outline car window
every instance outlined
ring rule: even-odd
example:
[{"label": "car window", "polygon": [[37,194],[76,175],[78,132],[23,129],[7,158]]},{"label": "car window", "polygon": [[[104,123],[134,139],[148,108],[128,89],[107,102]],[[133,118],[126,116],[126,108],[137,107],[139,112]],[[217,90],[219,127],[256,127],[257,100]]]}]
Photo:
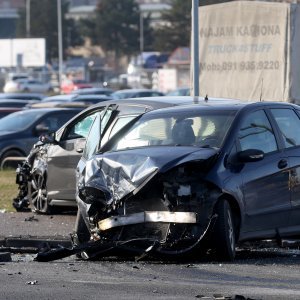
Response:
[{"label": "car window", "polygon": [[151,93],[147,92],[139,92],[139,93],[134,96],[137,97],[146,97],[151,96]]},{"label": "car window", "polygon": [[151,96],[161,96],[162,94],[158,92],[153,92],[152,91]]},{"label": "car window", "polygon": [[137,116],[125,116],[127,117],[122,117],[117,120],[112,129],[110,133],[110,137],[112,136],[127,124]]},{"label": "car window", "polygon": [[65,135],[62,140],[69,140],[79,138],[86,138],[89,132],[91,126],[97,113],[98,112],[94,112],[94,113],[84,117],[68,128]]},{"label": "car window", "polygon": [[55,114],[51,114],[44,117],[41,121],[42,124],[47,127],[50,132],[53,132],[57,130],[62,126],[77,113],[71,112],[64,112],[60,113],[56,112]]},{"label": "car window", "polygon": [[173,114],[169,113],[158,117],[154,117],[145,115],[137,122],[133,126],[113,147],[112,150],[120,150],[124,149],[151,146],[185,146],[208,147],[220,147],[229,127],[233,120],[234,112],[228,111],[223,112],[219,111],[205,111],[197,113],[191,112],[182,112]]},{"label": "car window", "polygon": [[273,130],[269,121],[264,111],[260,110],[251,113],[246,117],[242,124],[238,133],[238,138],[240,145],[241,150],[253,149],[257,149],[263,151],[264,153],[268,153],[274,151],[278,149],[275,136]]},{"label": "car window", "polygon": [[284,141],[285,147],[288,148],[300,145],[300,136],[298,130],[296,130],[296,128],[300,128],[300,120],[297,114],[293,110],[289,109],[271,109],[271,111],[278,125],[283,137]]},{"label": "car window", "polygon": [[89,159],[93,154],[95,152],[99,142],[101,134],[99,128],[100,128],[101,120],[100,114],[98,114],[96,118],[95,118],[90,130],[89,134],[87,138],[85,148],[83,153],[83,157],[86,159]]},{"label": "car window", "polygon": [[91,126],[86,142],[85,148],[83,154],[83,158],[88,159],[97,151],[101,138],[102,133],[110,118],[113,111],[113,110],[109,108],[110,109],[103,109],[99,114],[99,111],[98,111],[93,123]]},{"label": "car window", "polygon": [[32,125],[35,121],[41,117],[42,117],[43,113],[42,111],[38,111],[34,110],[33,111],[27,110],[26,111],[22,111],[14,113],[2,118],[0,121],[0,131],[14,132],[19,130],[24,129]]}]

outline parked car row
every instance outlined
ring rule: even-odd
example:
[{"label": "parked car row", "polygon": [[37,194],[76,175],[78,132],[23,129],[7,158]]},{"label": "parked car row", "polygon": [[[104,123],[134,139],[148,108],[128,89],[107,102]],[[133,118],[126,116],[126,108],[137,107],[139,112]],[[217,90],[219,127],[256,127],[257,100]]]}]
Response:
[{"label": "parked car row", "polygon": [[4,93],[16,93],[20,92],[37,93],[51,93],[53,92],[53,88],[51,84],[49,83],[44,83],[38,80],[34,79],[27,78],[25,79],[20,79],[9,81],[6,83],[3,89]]},{"label": "parked car row", "polygon": [[[15,208],[28,204],[38,213],[47,213],[56,205],[77,205],[79,209],[73,239],[74,247],[72,253],[80,253],[83,258],[101,257],[122,252],[163,257],[168,256],[199,255],[208,249],[219,258],[225,260],[234,260],[236,244],[247,240],[274,239],[289,237],[299,237],[300,226],[298,192],[300,160],[300,139],[295,128],[300,127],[300,108],[294,104],[265,102],[249,103],[226,99],[208,99],[189,97],[165,97],[158,97],[108,101],[89,107],[74,117],[51,136],[45,136],[32,150],[26,161],[18,170],[17,177],[20,193],[14,201]],[[41,259],[47,259],[47,253],[43,253]]]}]

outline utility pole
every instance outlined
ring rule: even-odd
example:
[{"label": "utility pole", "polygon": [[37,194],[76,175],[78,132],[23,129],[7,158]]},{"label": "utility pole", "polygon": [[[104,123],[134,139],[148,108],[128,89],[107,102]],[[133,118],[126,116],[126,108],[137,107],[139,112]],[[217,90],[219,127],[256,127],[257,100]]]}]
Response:
[{"label": "utility pole", "polygon": [[144,64],[143,60],[144,44],[144,26],[143,17],[143,13],[141,10],[140,15],[140,47],[141,63],[141,69],[143,69],[143,62]]},{"label": "utility pole", "polygon": [[62,19],[61,4],[61,0],[57,0],[57,7],[58,25],[58,47],[59,65],[59,87],[60,85],[62,80],[63,68],[63,48],[62,29]]},{"label": "utility pole", "polygon": [[27,38],[30,38],[30,8],[31,0],[26,0],[26,34]]},{"label": "utility pole", "polygon": [[193,96],[199,96],[199,17],[198,19],[199,11],[198,13],[199,5],[199,0],[192,0],[192,52],[193,72]]}]

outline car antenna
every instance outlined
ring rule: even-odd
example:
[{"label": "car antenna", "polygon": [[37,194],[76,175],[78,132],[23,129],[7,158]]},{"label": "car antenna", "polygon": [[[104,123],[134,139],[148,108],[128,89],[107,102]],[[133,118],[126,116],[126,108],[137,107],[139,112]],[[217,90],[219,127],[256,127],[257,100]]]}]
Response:
[{"label": "car antenna", "polygon": [[207,93],[204,99],[205,102],[208,102],[208,96]]},{"label": "car antenna", "polygon": [[261,80],[261,89],[260,98],[260,102],[262,102],[263,86],[263,77]]}]

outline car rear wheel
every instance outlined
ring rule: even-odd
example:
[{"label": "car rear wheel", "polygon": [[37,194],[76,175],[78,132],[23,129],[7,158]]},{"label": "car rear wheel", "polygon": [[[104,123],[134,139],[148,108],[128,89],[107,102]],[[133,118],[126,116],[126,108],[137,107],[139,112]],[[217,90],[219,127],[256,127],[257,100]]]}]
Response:
[{"label": "car rear wheel", "polygon": [[35,173],[32,175],[32,179],[29,184],[28,191],[28,197],[30,201],[32,211],[38,213],[42,214],[46,214],[50,213],[50,208],[49,204],[47,191],[46,178],[43,174],[39,173]]},{"label": "car rear wheel", "polygon": [[236,235],[236,229],[234,219],[234,215],[228,201],[224,199],[219,201],[216,205],[215,210],[216,215],[217,213],[217,218],[212,234],[213,247],[215,251],[218,258],[219,259],[227,261],[231,261],[235,258]]}]

